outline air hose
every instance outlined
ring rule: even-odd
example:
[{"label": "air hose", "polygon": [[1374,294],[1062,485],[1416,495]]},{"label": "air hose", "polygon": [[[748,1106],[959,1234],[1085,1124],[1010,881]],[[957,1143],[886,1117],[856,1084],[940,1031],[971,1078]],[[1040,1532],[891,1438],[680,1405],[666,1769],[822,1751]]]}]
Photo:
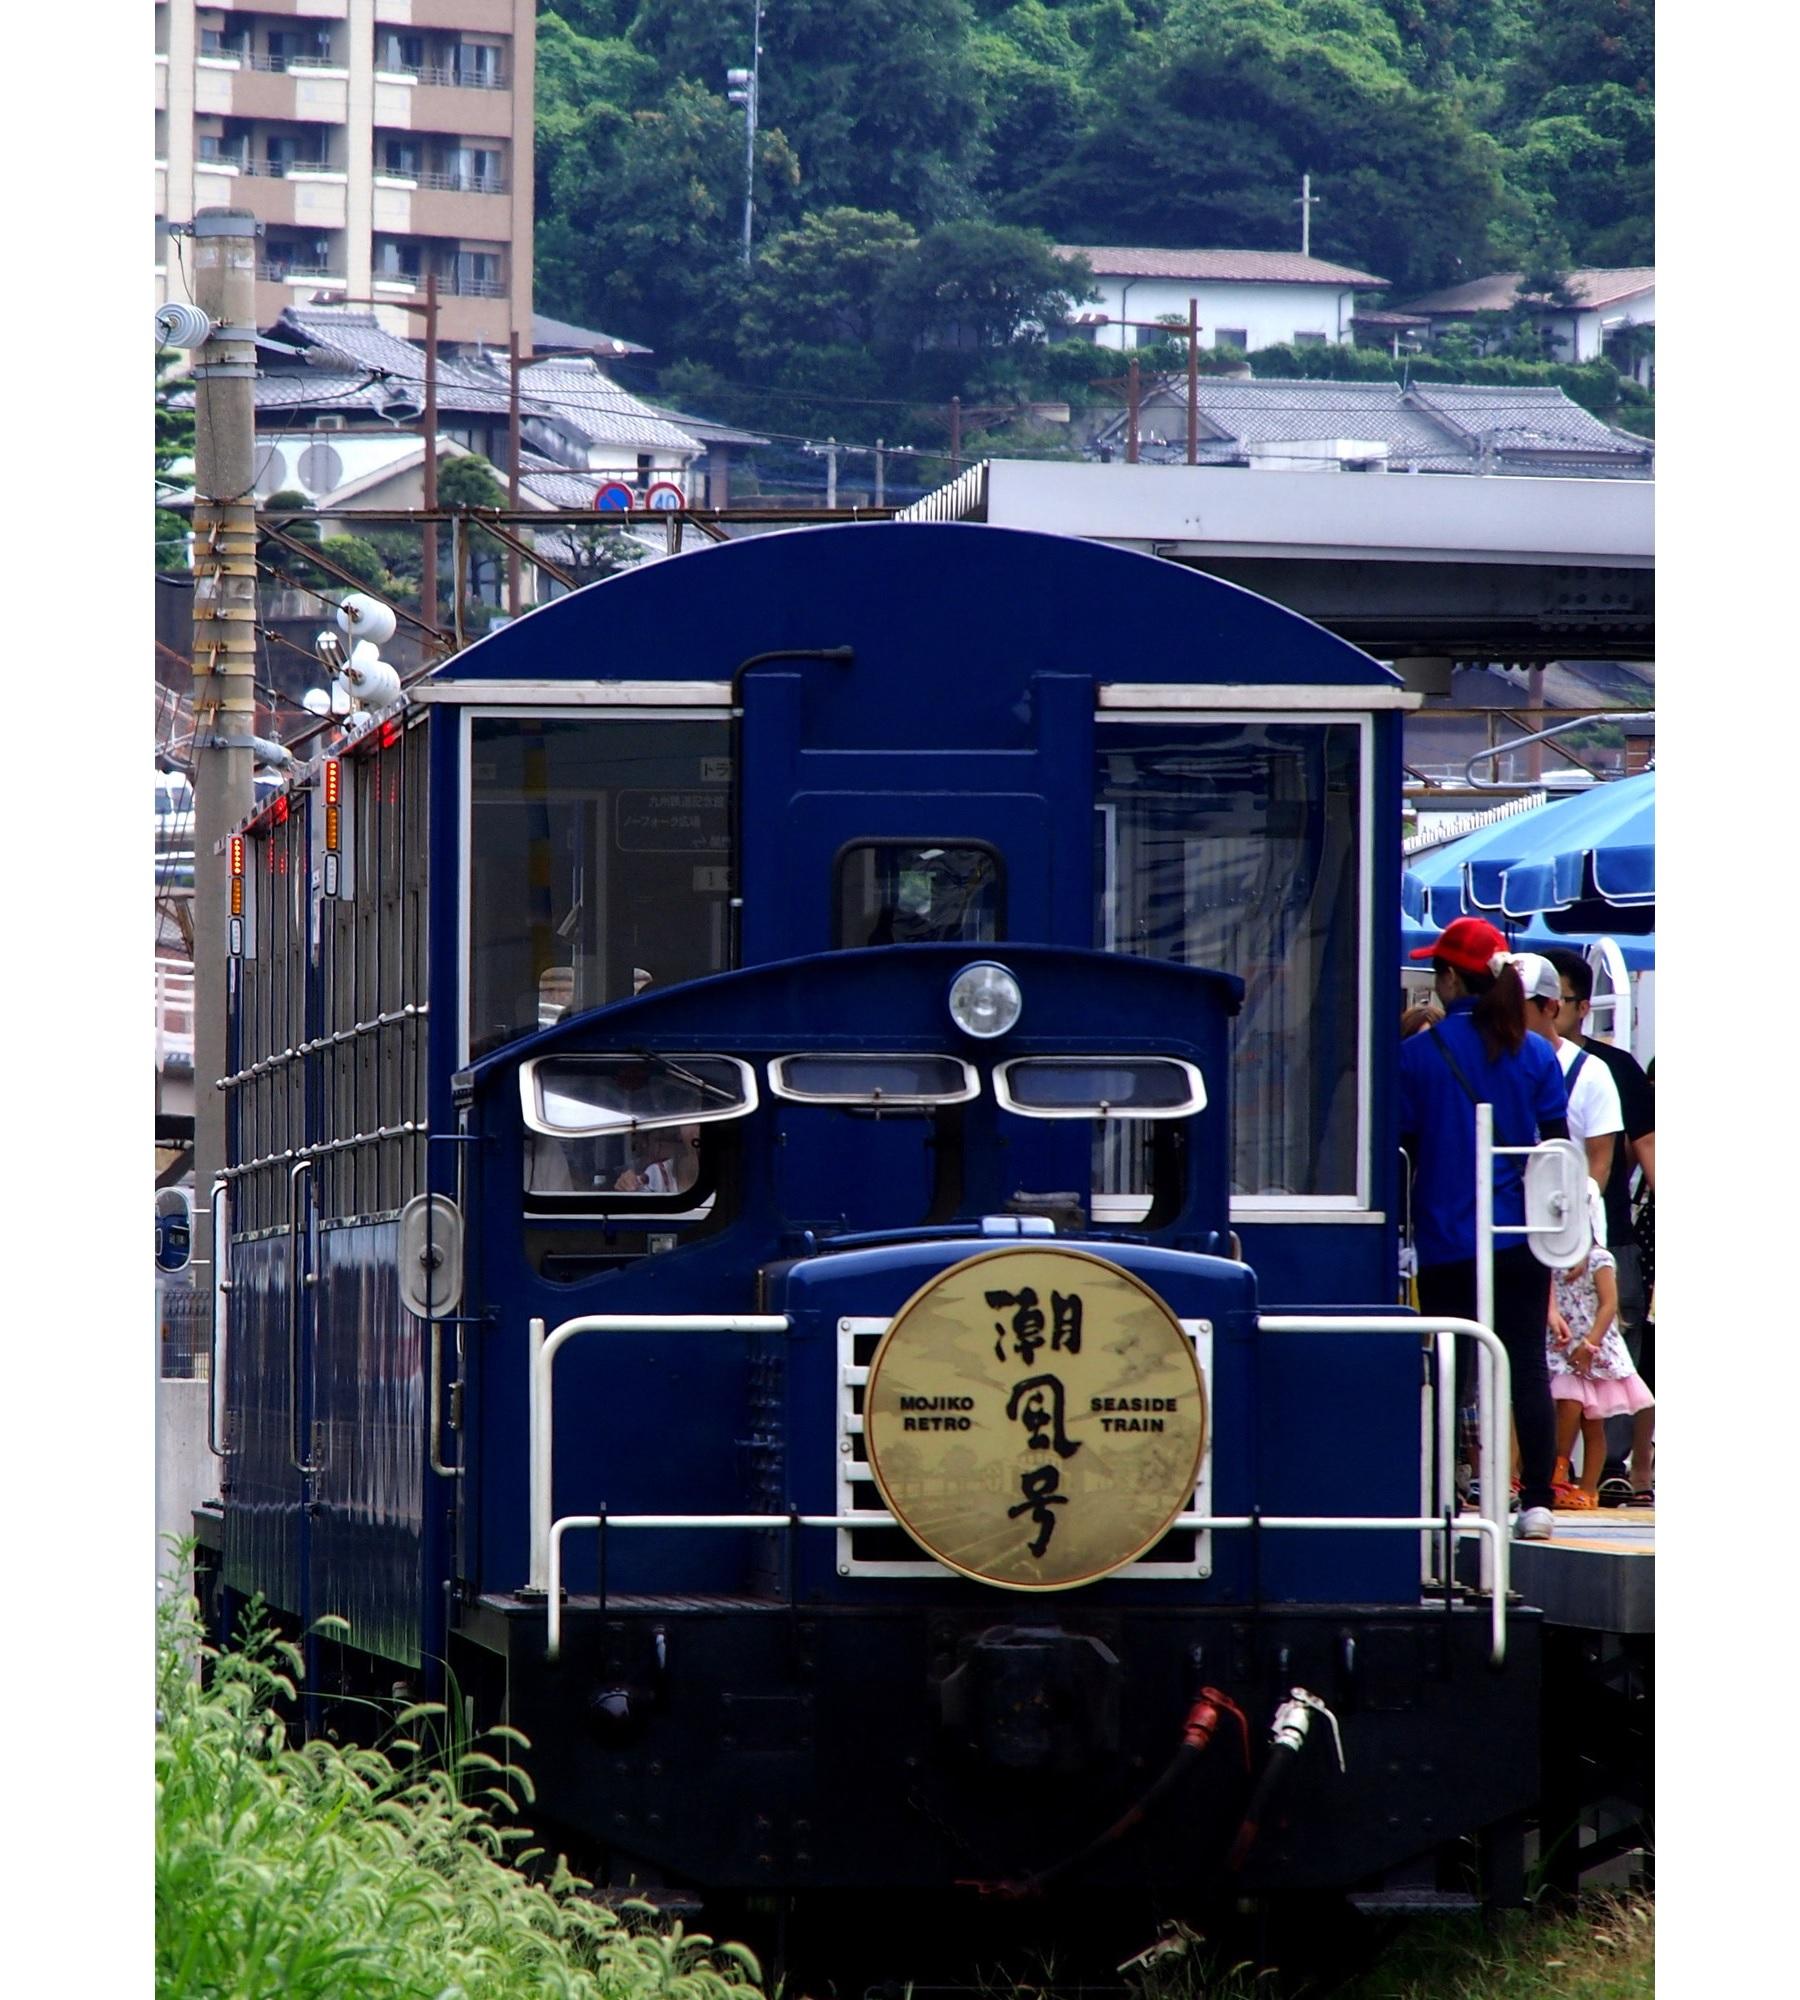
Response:
[{"label": "air hose", "polygon": [[1294,1687],[1276,1710],[1271,1727],[1270,1750],[1262,1772],[1227,1859],[1228,1871],[1239,1871],[1252,1848],[1262,1827],[1267,1824],[1292,1776],[1294,1765],[1310,1731],[1313,1714],[1323,1715],[1331,1727],[1341,1771],[1345,1768],[1342,1741],[1336,1717],[1321,1699],[1302,1687]]},{"label": "air hose", "polygon": [[1246,1716],[1225,1692],[1207,1685],[1192,1703],[1182,1728],[1182,1739],[1168,1765],[1134,1804],[1098,1837],[1065,1859],[1025,1877],[993,1881],[961,1881],[956,1886],[974,1888],[980,1895],[1006,1901],[1024,1901],[1040,1895],[1051,1885],[1136,1828],[1187,1778],[1211,1743],[1226,1714],[1235,1719],[1241,1735],[1246,1775],[1250,1767],[1249,1732]]}]

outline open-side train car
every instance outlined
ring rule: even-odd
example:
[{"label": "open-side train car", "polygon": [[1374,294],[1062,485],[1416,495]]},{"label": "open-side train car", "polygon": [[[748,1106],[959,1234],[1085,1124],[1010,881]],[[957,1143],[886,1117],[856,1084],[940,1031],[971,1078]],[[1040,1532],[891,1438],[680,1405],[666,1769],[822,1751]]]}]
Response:
[{"label": "open-side train car", "polygon": [[[221,1632],[254,1592],[309,1637],[308,1726],[353,1729],[364,1695],[444,1694],[526,1732],[539,1819],[610,1879],[781,1897],[819,1889],[1146,1883],[1173,1902],[1210,1884],[1407,1896],[1474,1875],[1504,1896],[1537,1787],[1539,1622],[1456,1580],[1444,1524],[1444,1347],[1396,1314],[1401,1176],[1394,1098],[1402,685],[1389,669],[1272,603],[1172,564],[1075,540],[968,525],[862,524],[773,534],[677,557],[566,596],[455,656],[262,807],[234,844],[229,1167],[218,1189],[221,1511],[202,1523],[208,1599]],[[1484,1529],[1504,1583],[1504,1515]]]}]

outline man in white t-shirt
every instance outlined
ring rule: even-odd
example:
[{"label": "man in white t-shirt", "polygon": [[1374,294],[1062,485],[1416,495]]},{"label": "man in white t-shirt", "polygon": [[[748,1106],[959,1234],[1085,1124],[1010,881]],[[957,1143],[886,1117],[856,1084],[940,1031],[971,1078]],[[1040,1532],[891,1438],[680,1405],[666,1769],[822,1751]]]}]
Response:
[{"label": "man in white t-shirt", "polygon": [[1568,1098],[1568,1134],[1583,1145],[1595,1185],[1603,1191],[1612,1167],[1616,1136],[1624,1130],[1623,1110],[1617,1086],[1605,1064],[1592,1058],[1576,1042],[1558,1034],[1557,1015],[1562,1002],[1562,980],[1554,964],[1538,954],[1523,954],[1516,963],[1525,994],[1527,1026],[1552,1045],[1561,1067]]}]

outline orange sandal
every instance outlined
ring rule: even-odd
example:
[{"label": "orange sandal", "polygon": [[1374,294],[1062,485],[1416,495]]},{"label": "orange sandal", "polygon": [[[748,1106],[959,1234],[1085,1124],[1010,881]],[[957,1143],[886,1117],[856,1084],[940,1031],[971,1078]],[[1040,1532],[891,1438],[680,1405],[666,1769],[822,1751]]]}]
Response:
[{"label": "orange sandal", "polygon": [[1569,1459],[1559,1456],[1554,1463],[1552,1486],[1554,1508],[1559,1511],[1587,1511],[1597,1509],[1598,1499],[1573,1481]]}]

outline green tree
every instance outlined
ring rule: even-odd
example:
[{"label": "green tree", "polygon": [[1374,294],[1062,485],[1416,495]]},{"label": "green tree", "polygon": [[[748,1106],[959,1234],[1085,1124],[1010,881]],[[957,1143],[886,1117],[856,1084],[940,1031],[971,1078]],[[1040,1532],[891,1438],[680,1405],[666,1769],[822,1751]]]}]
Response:
[{"label": "green tree", "polygon": [[[503,509],[507,504],[507,494],[490,462],[480,454],[471,453],[451,459],[439,469],[437,488],[439,503],[444,507]],[[484,527],[470,526],[463,535],[463,549],[469,568],[469,592],[465,594],[476,601],[465,605],[465,626],[485,627],[487,609],[481,595],[490,590],[497,597],[504,577],[506,545]],[[454,538],[440,537],[440,552],[447,558],[454,553]]]},{"label": "green tree", "polygon": [[[192,410],[172,407],[170,398],[185,384],[170,373],[183,359],[176,350],[158,349],[155,360],[154,445],[155,487],[159,497],[193,489],[192,473],[182,468],[191,465],[194,448],[194,418]],[[155,567],[158,572],[183,572],[188,568],[187,546],[188,520],[160,504],[155,507]]]},{"label": "green tree", "polygon": [[764,16],[761,115],[785,134],[799,159],[808,207],[849,206],[878,211],[892,208],[912,220],[926,222],[971,214],[976,206],[973,188],[983,157],[983,108],[976,69],[970,59],[971,13],[967,0],[782,0]]},{"label": "green tree", "polygon": [[986,349],[1043,340],[1046,328],[1061,324],[1080,301],[1096,296],[1085,258],[1060,259],[1044,236],[1032,231],[982,222],[955,222],[929,229],[898,266],[887,292],[898,323],[914,344]]},{"label": "green tree", "polygon": [[836,206],[808,215],[796,227],[770,238],[756,263],[744,295],[737,336],[738,350],[749,364],[765,368],[792,348],[838,345],[873,347],[882,331],[883,306],[898,269],[919,244],[916,232],[897,215]]},{"label": "green tree", "polygon": [[[356,577],[378,596],[389,598],[405,595],[417,598],[417,562],[415,553],[413,585],[410,590],[403,589],[387,567],[381,552],[372,539],[344,534],[324,538],[320,546],[322,554]],[[344,588],[338,578],[328,577],[328,586],[336,591]]]},{"label": "green tree", "polygon": [[1209,7],[1182,0],[1170,12],[1168,32],[1124,61],[1104,114],[1035,190],[1006,203],[1006,212],[1077,240],[1264,248],[1297,244],[1295,200],[1305,171],[1322,199],[1311,228],[1314,253],[1369,269],[1410,290],[1457,275],[1459,259],[1484,260],[1486,231],[1500,200],[1499,157],[1491,144],[1469,130],[1452,104],[1408,84],[1392,24],[1365,0],[1237,0]]},{"label": "green tree", "polygon": [[[741,289],[742,122],[732,105],[695,82],[672,85],[650,108],[629,111],[603,102],[586,105],[563,134],[539,196],[545,203],[537,240],[538,267],[545,300],[572,318],[601,325],[664,351],[673,346],[704,357],[729,354]],[[758,137],[759,200],[796,183],[798,167],[780,132],[766,129]]]}]

